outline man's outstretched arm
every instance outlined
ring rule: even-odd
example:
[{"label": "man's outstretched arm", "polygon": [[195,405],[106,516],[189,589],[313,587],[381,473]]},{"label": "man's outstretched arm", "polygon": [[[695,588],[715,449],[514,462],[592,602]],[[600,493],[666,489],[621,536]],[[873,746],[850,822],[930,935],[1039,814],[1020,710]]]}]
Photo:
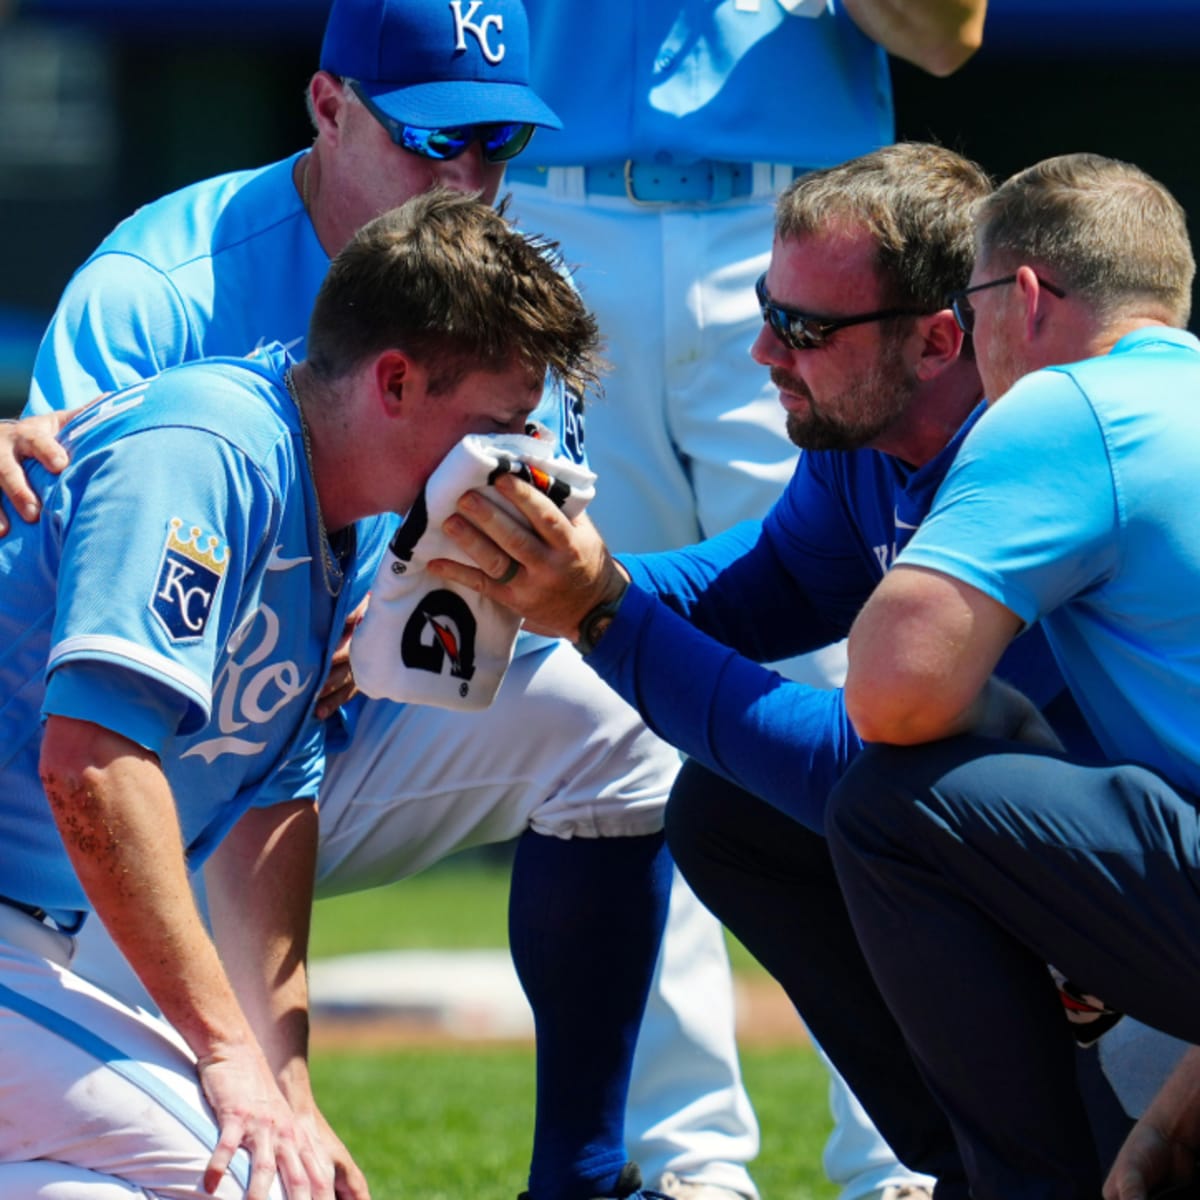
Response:
[{"label": "man's outstretched arm", "polygon": [[982,46],[987,0],[841,0],[846,10],[860,29],[890,53],[912,63],[933,75],[946,76],[959,69]]},{"label": "man's outstretched arm", "polygon": [[7,501],[0,504],[0,537],[6,536],[11,527],[9,505],[24,520],[32,523],[38,519],[41,509],[39,499],[29,484],[25,471],[27,460],[36,460],[54,473],[60,473],[67,466],[68,455],[57,439],[62,428],[79,410],[39,414],[0,423],[0,491]]}]

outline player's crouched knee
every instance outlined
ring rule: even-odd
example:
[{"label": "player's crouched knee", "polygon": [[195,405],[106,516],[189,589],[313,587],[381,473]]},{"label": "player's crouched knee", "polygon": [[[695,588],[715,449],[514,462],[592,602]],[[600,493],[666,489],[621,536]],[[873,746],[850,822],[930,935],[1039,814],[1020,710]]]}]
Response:
[{"label": "player's crouched knee", "polygon": [[906,812],[911,810],[913,789],[908,784],[914,764],[924,748],[875,744],[867,747],[860,753],[830,793],[825,815],[825,834],[835,859],[840,851],[858,855],[885,852]]},{"label": "player's crouched knee", "polygon": [[667,843],[673,858],[686,877],[703,868],[709,857],[712,844],[723,840],[722,827],[736,807],[728,802],[728,793],[733,786],[692,760],[687,760],[678,772],[667,802],[664,818]]},{"label": "player's crouched knee", "polygon": [[560,642],[525,665],[518,659],[513,673],[524,682],[523,695],[509,708],[510,736],[528,741],[531,729],[541,761],[540,776],[557,781],[531,818],[533,829],[554,836],[642,836],[662,829],[662,811],[680,764],[680,754],[650,731],[635,710],[592,671],[569,645]]}]

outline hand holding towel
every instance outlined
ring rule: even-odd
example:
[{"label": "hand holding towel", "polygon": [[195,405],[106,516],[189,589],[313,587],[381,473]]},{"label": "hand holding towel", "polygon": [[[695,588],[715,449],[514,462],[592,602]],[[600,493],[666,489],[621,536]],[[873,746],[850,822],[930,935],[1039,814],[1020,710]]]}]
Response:
[{"label": "hand holding towel", "polygon": [[[511,661],[521,618],[471,589],[429,576],[425,565],[435,557],[470,562],[440,528],[464,492],[472,489],[487,490],[502,473],[516,473],[550,497],[569,518],[582,512],[594,494],[595,476],[589,469],[556,455],[553,438],[540,431],[530,434],[467,435],[433,472],[421,497],[395,535],[376,574],[366,615],[351,641],[351,663],[357,685],[366,695],[467,711],[481,710],[491,705]],[[493,489],[489,497],[523,524],[523,516]]]}]

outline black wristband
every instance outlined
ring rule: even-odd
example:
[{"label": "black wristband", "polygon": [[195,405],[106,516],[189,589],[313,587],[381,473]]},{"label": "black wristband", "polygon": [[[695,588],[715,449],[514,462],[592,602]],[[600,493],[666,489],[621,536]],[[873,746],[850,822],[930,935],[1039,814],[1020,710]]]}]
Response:
[{"label": "black wristband", "polygon": [[625,581],[620,592],[615,598],[597,604],[580,620],[578,640],[574,644],[580,654],[586,656],[592,652],[621,605],[628,587],[628,581]]}]

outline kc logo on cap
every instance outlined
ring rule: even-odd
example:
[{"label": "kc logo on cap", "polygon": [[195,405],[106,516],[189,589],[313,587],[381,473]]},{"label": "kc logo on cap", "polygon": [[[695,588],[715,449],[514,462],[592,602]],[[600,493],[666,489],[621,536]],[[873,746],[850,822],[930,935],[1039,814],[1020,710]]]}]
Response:
[{"label": "kc logo on cap", "polygon": [[[484,0],[471,0],[470,7],[464,18],[462,11],[462,0],[450,0],[450,7],[453,12],[456,38],[455,47],[458,51],[467,49],[465,35],[470,32],[478,42],[481,52],[488,62],[495,64],[501,62],[505,53],[505,45],[498,39],[503,32],[503,17],[498,13],[490,13],[479,21],[475,20],[476,13],[484,5]],[[489,31],[492,27],[497,33],[497,43],[494,49],[489,41]]]},{"label": "kc logo on cap", "polygon": [[332,0],[320,59],[320,68],[340,78],[353,80],[379,109],[394,120],[423,129],[441,129],[471,125],[517,123],[561,129],[561,122],[530,86],[530,54],[527,16],[521,0]]}]

